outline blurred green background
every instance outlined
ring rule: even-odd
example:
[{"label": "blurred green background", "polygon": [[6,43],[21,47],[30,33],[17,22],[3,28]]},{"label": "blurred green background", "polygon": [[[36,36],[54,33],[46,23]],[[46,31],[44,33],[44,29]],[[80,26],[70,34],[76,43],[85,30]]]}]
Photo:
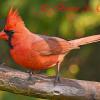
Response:
[{"label": "blurred green background", "polygon": [[[69,40],[87,36],[91,35],[98,34],[100,33],[100,0],[0,0],[0,30],[2,30],[4,26],[3,21],[6,17],[10,7],[11,7],[12,4],[15,8],[17,8],[20,13],[21,16],[24,21],[26,26],[33,32],[37,33],[38,34],[42,34],[47,35],[60,37]],[[81,49],[71,51],[65,58],[65,59],[62,64],[61,73],[60,73],[62,77],[74,78],[76,79],[85,80],[96,81],[100,81],[100,75],[99,77],[100,69],[100,43],[92,43],[94,44],[89,44],[85,46],[82,46]],[[9,52],[9,48],[6,42],[4,41],[0,41],[0,63],[4,62],[9,66],[13,67],[20,70],[24,70],[14,63],[14,62],[11,58]],[[43,99],[35,98],[31,97],[23,96],[5,92],[0,91],[0,100],[20,100],[24,99],[25,100],[45,100]],[[55,75],[55,69],[53,68],[45,71],[45,74],[50,75]]]}]

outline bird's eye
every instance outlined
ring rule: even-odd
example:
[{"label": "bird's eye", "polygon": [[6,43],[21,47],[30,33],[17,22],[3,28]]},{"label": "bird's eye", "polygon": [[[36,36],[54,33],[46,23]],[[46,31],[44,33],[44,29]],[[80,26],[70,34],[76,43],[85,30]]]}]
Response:
[{"label": "bird's eye", "polygon": [[4,32],[6,32],[9,33],[7,32],[14,33],[14,31],[12,30],[4,30]]},{"label": "bird's eye", "polygon": [[4,30],[5,33],[9,36],[13,34],[15,32],[12,30]]}]

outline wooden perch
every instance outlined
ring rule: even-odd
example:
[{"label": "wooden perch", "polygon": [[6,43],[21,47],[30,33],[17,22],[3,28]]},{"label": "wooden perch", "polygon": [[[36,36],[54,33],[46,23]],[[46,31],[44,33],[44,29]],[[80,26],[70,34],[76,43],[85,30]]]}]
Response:
[{"label": "wooden perch", "polygon": [[8,67],[4,65],[0,65],[0,90],[8,91],[13,93],[18,94],[29,96],[32,96],[42,98],[61,100],[93,100],[100,100],[100,83],[98,82],[94,82],[78,80],[70,79],[61,79],[61,83],[56,83],[58,84],[54,85],[54,80],[53,76],[51,79],[51,77],[35,75],[33,76],[32,80],[28,80],[29,74],[24,72],[19,71]]}]

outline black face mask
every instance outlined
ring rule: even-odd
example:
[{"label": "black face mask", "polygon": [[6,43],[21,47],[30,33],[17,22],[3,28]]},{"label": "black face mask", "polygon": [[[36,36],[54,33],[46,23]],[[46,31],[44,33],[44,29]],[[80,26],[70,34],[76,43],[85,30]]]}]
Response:
[{"label": "black face mask", "polygon": [[9,37],[13,35],[14,31],[12,30],[4,30],[4,31],[8,36]]},{"label": "black face mask", "polygon": [[11,43],[12,37],[14,33],[14,31],[12,30],[5,30],[3,31],[7,34],[8,38],[8,45],[9,45],[11,49],[13,49],[13,45]]}]

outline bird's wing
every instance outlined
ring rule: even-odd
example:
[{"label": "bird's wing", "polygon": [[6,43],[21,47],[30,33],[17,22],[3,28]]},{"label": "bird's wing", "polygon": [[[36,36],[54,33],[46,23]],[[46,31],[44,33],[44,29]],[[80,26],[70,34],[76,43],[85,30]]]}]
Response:
[{"label": "bird's wing", "polygon": [[72,45],[70,44],[71,43],[63,39],[55,37],[52,37],[40,35],[40,38],[42,38],[32,43],[32,46],[33,50],[34,50],[38,52],[42,55],[53,55],[62,54],[66,53],[72,49]]}]

